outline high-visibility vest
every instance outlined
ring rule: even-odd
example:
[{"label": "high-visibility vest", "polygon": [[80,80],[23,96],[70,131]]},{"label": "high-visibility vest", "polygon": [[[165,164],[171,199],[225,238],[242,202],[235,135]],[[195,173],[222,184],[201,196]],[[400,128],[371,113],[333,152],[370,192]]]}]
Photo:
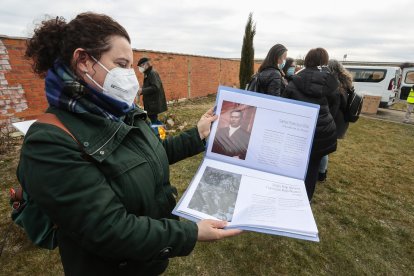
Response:
[{"label": "high-visibility vest", "polygon": [[410,92],[407,98],[407,103],[414,104],[414,90],[412,87],[410,91]]}]

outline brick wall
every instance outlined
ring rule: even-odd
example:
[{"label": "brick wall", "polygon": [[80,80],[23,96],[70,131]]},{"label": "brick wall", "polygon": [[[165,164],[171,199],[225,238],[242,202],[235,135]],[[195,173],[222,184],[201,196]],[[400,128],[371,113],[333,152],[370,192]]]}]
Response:
[{"label": "brick wall", "polygon": [[[167,100],[174,100],[199,97],[215,93],[219,84],[232,87],[238,87],[239,64],[238,60],[180,54],[138,50],[134,50],[134,58],[135,62],[143,56],[151,57],[154,68],[159,72],[165,89]],[[44,112],[47,107],[47,103],[44,91],[44,81],[32,72],[30,62],[24,58],[26,38],[13,38],[0,35],[0,126],[8,125],[13,122],[24,120],[33,119]],[[143,77],[134,66],[137,76],[142,86]]]},{"label": "brick wall", "polygon": [[0,127],[1,129],[5,128],[11,130],[10,124],[14,122],[20,120],[14,115],[27,109],[28,105],[25,93],[22,84],[14,82],[10,77],[9,74],[11,70],[11,60],[13,60],[9,57],[15,53],[15,47],[8,47],[9,45],[0,40]]},{"label": "brick wall", "polygon": [[[134,50],[134,60],[136,61],[145,56],[150,58],[154,67],[160,75],[165,89],[166,95],[168,100],[174,100],[186,98],[192,98],[204,96],[211,94],[216,93],[218,85],[222,85],[234,87],[238,87],[239,83],[238,77],[239,73],[239,66],[240,62],[236,60],[208,57],[179,54],[148,51]],[[143,81],[143,77],[135,67],[141,85]]]}]

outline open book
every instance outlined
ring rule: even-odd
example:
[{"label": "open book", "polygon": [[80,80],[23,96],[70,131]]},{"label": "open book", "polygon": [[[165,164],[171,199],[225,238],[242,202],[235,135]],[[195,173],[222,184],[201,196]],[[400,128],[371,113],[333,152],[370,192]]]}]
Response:
[{"label": "open book", "polygon": [[319,241],[317,226],[312,213],[304,184],[314,132],[319,110],[319,105],[302,102],[221,86],[218,90],[216,105],[216,114],[220,116],[214,123],[211,130],[204,159],[187,190],[173,211],[174,214],[194,221],[202,219],[216,219],[229,221],[228,228],[235,228],[315,241]]}]

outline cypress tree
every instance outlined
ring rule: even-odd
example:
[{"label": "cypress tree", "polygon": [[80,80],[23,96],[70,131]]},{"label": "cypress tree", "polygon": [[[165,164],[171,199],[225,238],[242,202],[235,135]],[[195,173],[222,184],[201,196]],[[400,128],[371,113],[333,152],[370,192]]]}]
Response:
[{"label": "cypress tree", "polygon": [[253,21],[252,17],[253,13],[250,13],[247,22],[245,29],[241,54],[240,68],[239,75],[240,88],[244,90],[246,85],[249,81],[254,72],[254,53],[253,40],[256,33],[256,25]]}]

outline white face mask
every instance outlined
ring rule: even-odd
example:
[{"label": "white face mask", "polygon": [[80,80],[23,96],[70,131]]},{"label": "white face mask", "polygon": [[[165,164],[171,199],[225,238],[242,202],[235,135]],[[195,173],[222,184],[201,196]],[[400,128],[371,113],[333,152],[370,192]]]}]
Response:
[{"label": "white face mask", "polygon": [[139,66],[138,68],[141,73],[144,73],[145,69],[144,67]]},{"label": "white face mask", "polygon": [[103,87],[99,84],[86,72],[86,76],[96,85],[101,88],[103,93],[115,99],[126,103],[130,106],[132,105],[139,89],[139,83],[136,76],[134,71],[132,68],[128,69],[117,67],[114,68],[109,71],[105,66],[93,57],[92,57],[102,68],[108,72],[105,78],[104,82]]}]

